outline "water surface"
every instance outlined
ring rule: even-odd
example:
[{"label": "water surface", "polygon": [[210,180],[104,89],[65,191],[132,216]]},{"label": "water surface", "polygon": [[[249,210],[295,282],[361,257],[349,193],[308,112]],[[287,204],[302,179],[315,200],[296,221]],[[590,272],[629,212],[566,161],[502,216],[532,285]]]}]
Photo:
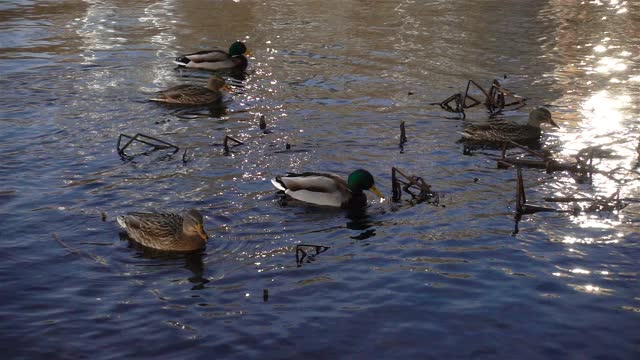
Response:
[{"label": "water surface", "polygon": [[[545,196],[608,196],[619,190],[621,198],[639,198],[638,147],[640,76],[640,8],[634,2],[498,1],[136,1],[9,1],[0,5],[0,83],[4,96],[0,121],[0,281],[4,285],[0,303],[1,344],[9,358],[330,358],[636,358],[640,352],[639,207],[634,201],[621,211],[578,215],[543,213],[523,218],[514,237],[515,170],[499,170],[485,152],[464,157],[458,133],[466,121],[486,121],[489,115],[481,106],[468,110],[464,121],[432,104],[464,89],[469,78],[487,86],[496,77],[507,88],[529,99],[526,107],[504,112],[505,119],[524,122],[530,109],[547,104],[561,129],[545,129],[544,146],[566,161],[586,146],[601,145],[609,154],[595,163],[605,174],[596,174],[591,182],[578,183],[567,173],[524,170],[528,200],[540,203]],[[323,170],[344,174],[361,167],[372,171],[382,192],[391,195],[390,173],[392,165],[424,178],[441,196],[440,206],[372,201],[364,213],[348,213],[281,202],[267,179],[291,171]],[[205,84],[208,74],[175,69],[171,61],[176,55],[217,46],[225,48],[236,39],[245,40],[253,52],[242,90],[230,96],[224,111],[170,109],[147,101],[153,92],[178,83]],[[204,253],[185,256],[152,256],[121,241],[115,215],[142,210],[180,210],[193,207],[203,210],[211,239]],[[139,132],[175,143],[182,151],[172,156],[159,151],[124,162],[116,153],[117,136]],[[297,264],[296,244],[319,244],[330,249]],[[225,153],[221,145],[226,134],[245,142]],[[405,121],[409,141],[400,150],[398,126]],[[259,115],[265,115],[271,133],[264,134],[258,127]],[[573,204],[551,204],[568,210]]]}]

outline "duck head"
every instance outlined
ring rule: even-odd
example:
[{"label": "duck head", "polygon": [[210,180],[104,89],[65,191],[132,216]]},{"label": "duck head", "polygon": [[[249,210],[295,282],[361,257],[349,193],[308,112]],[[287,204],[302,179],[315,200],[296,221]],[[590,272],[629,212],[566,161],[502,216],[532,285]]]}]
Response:
[{"label": "duck head", "polygon": [[201,213],[197,210],[191,209],[184,215],[183,220],[183,232],[191,236],[196,236],[201,238],[205,243],[208,239],[208,235],[205,231],[203,225],[203,217]]},{"label": "duck head", "polygon": [[534,126],[539,128],[542,123],[547,123],[559,129],[559,125],[553,121],[550,111],[546,108],[540,107],[530,112],[529,116],[528,125]]},{"label": "duck head", "polygon": [[227,91],[232,92],[232,90],[226,83],[225,79],[219,76],[215,75],[209,78],[207,87],[212,90],[219,90],[223,89]]},{"label": "duck head", "polygon": [[385,198],[375,186],[373,176],[367,171],[362,169],[358,169],[350,174],[347,181],[347,186],[351,191],[356,193],[364,190],[368,190],[372,192],[380,198]]},{"label": "duck head", "polygon": [[240,41],[235,41],[230,47],[228,52],[229,56],[233,56],[242,55],[246,53],[246,55],[251,55],[250,51],[249,53],[244,43]]}]

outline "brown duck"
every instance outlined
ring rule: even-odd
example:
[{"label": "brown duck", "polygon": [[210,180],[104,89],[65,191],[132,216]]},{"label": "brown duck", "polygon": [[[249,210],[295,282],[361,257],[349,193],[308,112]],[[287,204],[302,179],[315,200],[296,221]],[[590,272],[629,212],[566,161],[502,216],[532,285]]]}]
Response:
[{"label": "brown duck", "polygon": [[159,250],[172,251],[193,251],[201,249],[205,246],[208,239],[208,236],[203,227],[203,218],[200,212],[193,208],[182,215],[171,213],[151,213],[133,212],[126,215],[118,216],[117,221],[120,226],[124,228],[129,238],[134,241],[147,247]]},{"label": "brown duck", "polygon": [[501,122],[466,126],[461,133],[462,137],[461,142],[480,145],[489,144],[498,144],[512,141],[524,145],[533,145],[539,143],[541,135],[541,125],[546,123],[558,128],[560,127],[553,121],[550,111],[545,108],[538,108],[530,112],[527,123],[523,125],[509,122]]},{"label": "brown duck", "polygon": [[221,100],[223,96],[221,90],[224,89],[230,92],[230,89],[223,78],[219,76],[210,76],[207,87],[195,85],[180,85],[158,92],[156,96],[150,99],[152,101],[174,104],[193,105],[207,105],[215,103]]}]

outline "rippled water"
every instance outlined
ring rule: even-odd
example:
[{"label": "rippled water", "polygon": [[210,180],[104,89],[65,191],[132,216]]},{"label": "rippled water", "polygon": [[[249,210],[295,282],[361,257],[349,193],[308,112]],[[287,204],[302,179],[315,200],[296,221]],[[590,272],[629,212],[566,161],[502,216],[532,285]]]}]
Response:
[{"label": "rippled water", "polygon": [[[0,3],[0,84],[3,95],[0,129],[0,282],[0,344],[9,358],[279,358],[589,358],[630,359],[640,355],[639,204],[638,146],[640,77],[640,5],[626,1],[277,1],[137,1],[11,1]],[[464,121],[432,104],[464,89],[469,78],[486,85],[496,77],[511,91],[530,98],[525,108],[505,112],[504,117],[523,121],[534,106],[548,105],[561,129],[545,129],[544,146],[565,160],[586,146],[601,145],[610,153],[594,162],[601,171],[590,183],[577,183],[568,173],[524,170],[528,200],[540,204],[545,196],[608,196],[617,191],[631,202],[624,210],[583,215],[540,213],[523,218],[514,237],[515,170],[499,170],[485,152],[463,157],[458,132],[466,121],[485,121],[489,116],[480,106],[469,110]],[[373,202],[362,215],[281,202],[267,179],[288,171],[327,170],[343,174],[360,167],[371,170],[384,194],[391,194],[390,167],[423,177],[441,196],[441,205]],[[152,92],[179,83],[204,83],[208,74],[175,70],[171,62],[176,55],[214,46],[226,47],[235,39],[245,39],[253,53],[242,90],[230,97],[223,113],[163,107],[146,101]],[[115,216],[134,210],[179,210],[192,207],[202,209],[211,239],[204,254],[155,256],[138,251],[119,239]],[[123,162],[116,150],[117,135],[141,132],[189,149],[186,157],[158,152]],[[324,245],[330,249],[296,263],[296,244]],[[225,153],[221,145],[226,134],[246,143]],[[406,121],[408,141],[400,150],[398,126]],[[257,122],[265,114],[271,133],[263,134]],[[569,209],[572,204],[550,204]]]}]

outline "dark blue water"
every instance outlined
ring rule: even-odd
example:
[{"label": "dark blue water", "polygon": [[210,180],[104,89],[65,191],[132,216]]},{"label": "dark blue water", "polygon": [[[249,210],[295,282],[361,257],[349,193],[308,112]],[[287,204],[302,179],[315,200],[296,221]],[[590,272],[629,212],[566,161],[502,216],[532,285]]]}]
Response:
[{"label": "dark blue water", "polygon": [[[0,131],[0,345],[6,358],[233,358],[275,358],[370,359],[374,358],[633,359],[640,355],[640,223],[638,153],[640,74],[640,8],[634,2],[414,1],[259,2],[242,0],[201,2],[11,1],[0,4],[0,86],[3,95]],[[618,192],[630,204],[622,210],[584,214],[542,213],[523,217],[514,233],[515,169],[498,170],[489,150],[465,157],[457,140],[465,122],[485,122],[489,115],[481,106],[468,110],[465,121],[430,104],[463,90],[469,78],[487,86],[495,77],[516,94],[528,97],[527,107],[503,113],[508,120],[524,121],[532,108],[547,104],[561,129],[546,128],[542,144],[564,162],[586,146],[599,146],[608,153],[593,162],[600,171],[591,182],[579,183],[567,172],[523,171],[529,202],[570,210],[575,204],[544,204],[544,196],[598,197]],[[290,171],[330,171],[345,175],[359,167],[373,172],[379,188],[390,197],[392,166],[425,179],[440,196],[440,204],[375,201],[361,214],[315,208],[280,200],[268,179]],[[229,95],[224,111],[188,110],[166,107],[147,101],[153,92],[182,82],[204,84],[208,74],[175,70],[171,60],[178,54],[229,44],[238,38],[246,41],[254,54],[237,94]],[[115,217],[129,211],[152,210],[177,211],[190,207],[201,209],[211,239],[203,254],[161,255],[141,251],[120,239]],[[117,156],[117,136],[140,133],[164,139],[182,148],[176,155],[161,150],[126,161]],[[296,261],[298,243],[329,247],[321,253]],[[227,134],[245,143],[226,152],[221,144]],[[399,124],[406,123],[408,142],[399,149]],[[257,128],[260,114],[266,118],[270,134]]]}]

